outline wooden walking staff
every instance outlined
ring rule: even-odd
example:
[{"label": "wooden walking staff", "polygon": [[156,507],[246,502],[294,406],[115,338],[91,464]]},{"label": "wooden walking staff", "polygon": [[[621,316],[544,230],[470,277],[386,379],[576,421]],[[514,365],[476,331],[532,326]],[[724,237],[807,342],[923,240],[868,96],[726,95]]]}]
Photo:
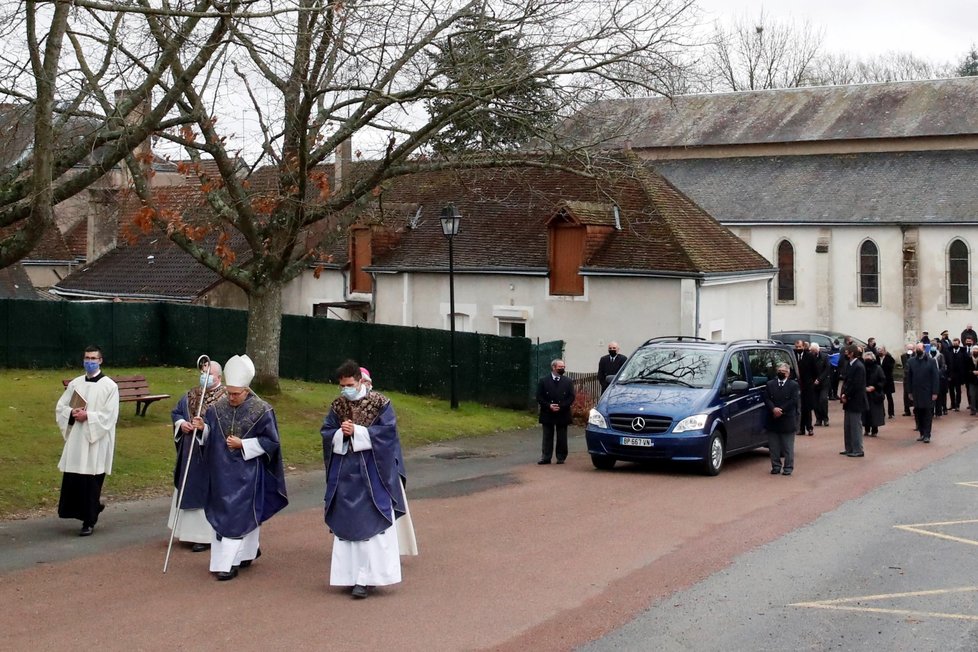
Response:
[{"label": "wooden walking staff", "polygon": [[[175,534],[179,526],[183,497],[193,453],[195,446],[191,443],[177,497],[176,512],[174,519],[174,523],[169,540],[168,546],[163,568],[163,573],[167,573],[168,563]],[[201,395],[199,404],[195,416],[200,417],[204,402],[207,389],[207,378],[202,376],[201,381]],[[206,355],[201,355],[197,361],[197,366],[200,371],[209,373],[210,369],[210,358]],[[195,430],[188,436],[196,438],[197,431]]]}]

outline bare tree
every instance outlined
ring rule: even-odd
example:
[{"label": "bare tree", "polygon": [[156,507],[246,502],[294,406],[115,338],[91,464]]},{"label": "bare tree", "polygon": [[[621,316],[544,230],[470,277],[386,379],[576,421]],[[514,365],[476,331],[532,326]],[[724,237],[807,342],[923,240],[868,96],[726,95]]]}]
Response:
[{"label": "bare tree", "polygon": [[[135,5],[63,0],[46,3],[29,0],[25,4],[8,0],[0,4],[0,116],[4,153],[0,157],[0,227],[12,227],[0,241],[0,268],[16,262],[30,251],[53,222],[53,207],[95,183],[159,128],[181,123],[179,116],[168,122],[167,116],[175,101],[217,48],[230,22],[212,7],[210,0],[200,0],[187,6],[182,20],[173,26],[166,43],[159,46],[142,38],[140,11],[148,11]],[[170,65],[182,58],[187,61],[186,74],[173,76]],[[108,88],[119,93],[114,102],[99,102]],[[146,107],[145,100],[155,88],[161,88],[157,102]]]},{"label": "bare tree", "polygon": [[[432,154],[432,140],[458,118],[479,109],[507,122],[521,122],[540,150],[553,141],[552,120],[538,120],[536,104],[498,101],[531,84],[546,85],[562,117],[599,98],[641,90],[661,91],[663,61],[651,55],[673,49],[687,31],[686,14],[693,0],[288,0],[252,0],[246,16],[232,13],[222,52],[181,93],[173,120],[193,123],[193,127],[161,131],[162,137],[185,152],[199,176],[206,215],[193,220],[185,213],[171,210],[151,188],[149,170],[135,155],[128,158],[135,189],[146,208],[140,214],[143,227],[163,230],[195,259],[245,291],[249,298],[247,349],[258,369],[257,384],[263,391],[277,391],[283,286],[319,260],[327,243],[341,234],[390,179],[426,169],[474,166],[560,165],[540,151],[532,158],[513,150]],[[484,68],[477,75],[448,77],[442,64],[459,35],[480,29],[481,24],[492,30],[491,39],[518,35],[525,65]],[[225,130],[245,102],[258,118],[261,155],[251,179],[240,180],[233,165],[236,154]],[[378,157],[358,165],[356,175],[345,172],[338,183],[323,168],[337,148],[351,140],[382,142]],[[192,13],[150,12],[146,3],[145,27],[157,49],[162,51]],[[184,58],[169,61],[169,78],[184,78],[189,72]],[[227,243],[237,237],[246,241],[246,255],[234,255]],[[207,158],[215,161],[219,176],[208,176],[198,164]],[[156,93],[169,93],[174,86],[160,78]],[[423,109],[433,101],[440,109],[430,114]],[[203,236],[217,234],[216,246]],[[489,21],[471,20],[476,16],[491,16]],[[101,97],[104,111],[110,98]]]},{"label": "bare tree", "polygon": [[707,49],[708,78],[711,90],[728,90],[733,91],[796,87],[806,84],[814,61],[823,42],[823,32],[814,28],[807,22],[797,25],[792,22],[779,22],[768,18],[762,11],[755,19],[745,15],[736,20],[728,28],[719,24],[715,27],[713,39]]},{"label": "bare tree", "polygon": [[831,54],[818,57],[813,65],[809,83],[813,85],[833,85],[889,82],[945,78],[955,76],[954,66],[949,63],[935,63],[921,58],[910,52],[891,52],[873,57],[859,59],[843,54]]}]

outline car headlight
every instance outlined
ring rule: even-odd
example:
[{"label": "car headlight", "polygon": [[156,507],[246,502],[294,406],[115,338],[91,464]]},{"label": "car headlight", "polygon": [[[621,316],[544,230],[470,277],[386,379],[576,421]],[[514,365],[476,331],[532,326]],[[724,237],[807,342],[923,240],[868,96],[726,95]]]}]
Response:
[{"label": "car headlight", "polygon": [[673,432],[677,433],[704,429],[709,415],[703,414],[691,416],[680,421],[674,429]]},{"label": "car headlight", "polygon": [[601,413],[597,409],[592,408],[589,413],[588,424],[601,428],[607,428],[607,424],[605,419]]}]

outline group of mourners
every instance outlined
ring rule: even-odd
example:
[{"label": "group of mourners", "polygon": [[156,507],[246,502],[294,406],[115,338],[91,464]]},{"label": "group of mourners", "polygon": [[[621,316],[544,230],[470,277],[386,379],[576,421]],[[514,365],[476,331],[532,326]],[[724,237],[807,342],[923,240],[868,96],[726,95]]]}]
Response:
[{"label": "group of mourners", "polygon": [[[174,471],[174,491],[168,524],[176,538],[188,544],[194,552],[210,551],[209,569],[221,582],[233,579],[262,555],[259,538],[261,525],[289,505],[275,409],[250,389],[256,370],[248,355],[235,355],[223,366],[210,360],[202,363],[198,384],[181,397],[172,414],[177,459]],[[405,494],[406,476],[394,409],[386,396],[373,390],[369,371],[348,360],[336,370],[341,395],[332,401],[321,429],[325,474],[325,521],[333,537],[329,584],[350,587],[353,598],[366,598],[371,587],[391,585],[401,581],[400,555],[417,555],[417,544]],[[119,405],[118,385],[101,371],[102,352],[94,345],[85,351],[85,373],[69,382],[55,409],[65,444],[59,467],[63,474],[58,516],[83,521],[79,536],[91,536],[104,507],[100,498],[105,475],[111,473]]]},{"label": "group of mourners", "polygon": [[[768,429],[773,474],[791,475],[794,463],[794,436],[813,436],[815,427],[828,426],[828,400],[839,400],[843,407],[844,450],[839,453],[851,457],[864,457],[863,438],[876,437],[888,418],[895,418],[895,389],[894,372],[896,361],[891,353],[871,336],[863,347],[847,336],[838,351],[822,351],[818,344],[798,340],[794,344],[797,373],[786,363],[777,368],[778,377],[767,384],[765,401],[770,413]],[[901,356],[903,371],[903,415],[914,416],[918,442],[931,443],[933,419],[948,413],[948,397],[951,411],[960,411],[965,388],[971,415],[978,413],[978,335],[969,323],[960,337],[950,338],[947,329],[932,341],[925,330],[918,341],[907,345]]]}]

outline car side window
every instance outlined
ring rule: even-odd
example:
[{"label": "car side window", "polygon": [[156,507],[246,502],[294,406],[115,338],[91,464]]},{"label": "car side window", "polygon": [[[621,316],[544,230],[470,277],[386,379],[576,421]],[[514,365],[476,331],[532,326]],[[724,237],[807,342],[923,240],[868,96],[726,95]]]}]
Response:
[{"label": "car side window", "polygon": [[748,352],[748,364],[752,386],[763,386],[776,376],[774,360],[770,354],[773,351],[764,349],[750,349]]},{"label": "car side window", "polygon": [[738,380],[746,381],[747,379],[743,363],[743,357],[741,351],[734,351],[731,355],[727,365],[726,374],[726,381],[727,385]]},{"label": "car side window", "polygon": [[765,351],[770,354],[774,371],[771,377],[772,379],[776,373],[776,368],[783,363],[788,365],[790,369],[795,369],[792,358],[788,352],[780,349]]}]

